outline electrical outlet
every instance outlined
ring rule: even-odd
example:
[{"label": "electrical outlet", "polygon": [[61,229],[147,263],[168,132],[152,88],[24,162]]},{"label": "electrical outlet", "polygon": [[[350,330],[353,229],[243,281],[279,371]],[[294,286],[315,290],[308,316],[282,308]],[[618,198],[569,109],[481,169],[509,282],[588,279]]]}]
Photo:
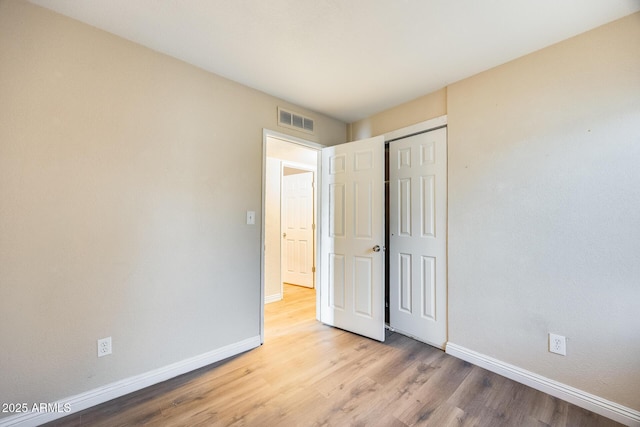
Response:
[{"label": "electrical outlet", "polygon": [[566,340],[565,336],[557,335],[558,334],[549,333],[549,352],[558,354],[566,356]]},{"label": "electrical outlet", "polygon": [[112,340],[111,336],[106,338],[100,339],[97,342],[97,355],[98,357],[102,357],[108,355],[112,353]]}]

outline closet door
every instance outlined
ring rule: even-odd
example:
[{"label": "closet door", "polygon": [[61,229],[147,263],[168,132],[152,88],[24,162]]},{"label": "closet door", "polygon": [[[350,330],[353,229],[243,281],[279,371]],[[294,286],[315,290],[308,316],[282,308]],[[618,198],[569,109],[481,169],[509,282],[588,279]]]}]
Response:
[{"label": "closet door", "polygon": [[447,339],[447,264],[446,260],[447,204],[447,132],[445,127],[391,142],[389,147],[390,189],[390,302],[390,327],[399,332],[443,349]]}]

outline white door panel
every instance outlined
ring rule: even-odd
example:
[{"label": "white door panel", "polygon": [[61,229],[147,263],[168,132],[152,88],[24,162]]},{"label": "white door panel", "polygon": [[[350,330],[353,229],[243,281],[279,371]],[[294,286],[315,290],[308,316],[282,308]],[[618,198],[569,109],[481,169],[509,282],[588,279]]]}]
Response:
[{"label": "white door panel", "polygon": [[313,278],[313,245],[313,172],[305,172],[282,177],[282,230],[283,234],[282,255],[282,282],[308,287],[314,287]]},{"label": "white door panel", "polygon": [[384,342],[384,256],[381,248],[384,242],[384,137],[377,137],[322,149],[322,174],[321,281],[321,321],[325,323]]},{"label": "white door panel", "polygon": [[446,225],[447,211],[447,160],[446,127],[402,139],[389,143],[390,183],[390,326],[396,330],[441,348],[445,346],[447,329]]}]

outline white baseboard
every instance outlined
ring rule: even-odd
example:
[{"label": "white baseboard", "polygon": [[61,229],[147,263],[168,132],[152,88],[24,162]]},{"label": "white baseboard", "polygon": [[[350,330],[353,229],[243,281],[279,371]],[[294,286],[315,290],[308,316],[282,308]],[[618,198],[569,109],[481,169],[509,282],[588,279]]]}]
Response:
[{"label": "white baseboard", "polygon": [[265,296],[265,304],[276,302],[282,300],[283,298],[281,293],[277,293],[279,294],[276,294]]},{"label": "white baseboard", "polygon": [[70,407],[69,412],[32,412],[22,413],[0,419],[0,427],[26,427],[37,426],[69,415],[161,382],[219,361],[260,346],[260,336],[255,336],[233,344],[139,375],[115,382],[59,401],[54,404],[59,408]]},{"label": "white baseboard", "polygon": [[446,353],[533,388],[603,416],[632,427],[640,427],[640,412],[586,392],[501,361],[450,342],[446,346]]}]

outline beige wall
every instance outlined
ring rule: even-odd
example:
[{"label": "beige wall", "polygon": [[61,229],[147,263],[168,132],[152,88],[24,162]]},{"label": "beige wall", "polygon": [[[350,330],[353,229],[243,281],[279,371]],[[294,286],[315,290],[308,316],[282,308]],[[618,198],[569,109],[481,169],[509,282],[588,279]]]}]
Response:
[{"label": "beige wall", "polygon": [[[640,185],[640,13],[625,18],[455,84],[448,87],[449,168],[449,340],[454,343],[640,411]],[[567,357],[558,356],[547,352],[547,332],[567,335]]]},{"label": "beige wall", "polygon": [[[640,13],[636,14],[454,84],[442,90],[349,125],[350,141],[380,134],[441,115],[448,114],[449,148],[449,259],[449,341],[456,344],[640,411],[640,261],[640,132]],[[567,357],[548,353],[547,334],[551,332],[567,336]]]},{"label": "beige wall", "polygon": [[280,200],[281,182],[280,176],[281,172],[281,160],[267,156],[265,167],[265,236],[264,271],[265,303],[282,299],[281,272],[281,204]]},{"label": "beige wall", "polygon": [[[1,1],[0,6],[0,314],[0,402],[51,402],[259,335],[260,291],[260,225],[245,225],[245,210],[255,210],[260,219],[262,179],[262,128],[269,128],[328,145],[344,142],[347,125],[292,105],[25,2]],[[283,106],[316,118],[316,136],[276,127],[277,106]],[[112,335],[114,355],[96,358],[96,339]]]},{"label": "beige wall", "polygon": [[435,92],[425,95],[413,100],[359,121],[349,124],[348,129],[348,140],[353,141],[379,135],[424,121],[447,114],[447,89],[444,88]]}]

